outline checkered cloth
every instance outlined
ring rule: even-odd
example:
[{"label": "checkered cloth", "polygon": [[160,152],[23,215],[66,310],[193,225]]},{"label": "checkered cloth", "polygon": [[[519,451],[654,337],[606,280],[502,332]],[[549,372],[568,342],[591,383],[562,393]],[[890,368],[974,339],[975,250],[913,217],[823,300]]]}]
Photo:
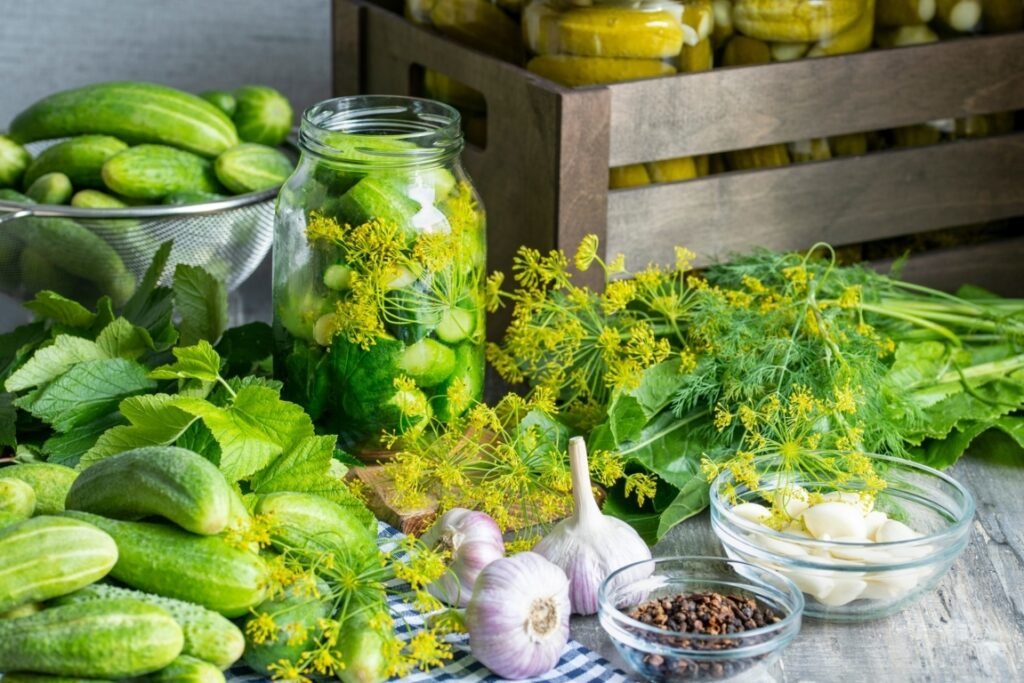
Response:
[{"label": "checkered cloth", "polygon": [[[570,640],[557,666],[546,674],[530,680],[554,683],[626,683],[630,680],[626,675],[612,667],[607,661],[577,642]],[[409,683],[428,681],[492,682],[504,680],[494,675],[471,655],[466,636],[459,636],[453,643],[454,658],[445,666],[425,673],[418,671],[400,680]],[[392,615],[398,627],[402,629],[402,639],[408,638],[424,626],[424,619],[399,597],[391,597],[390,602]],[[402,533],[387,524],[379,523],[378,542],[382,549],[391,550],[402,537]],[[237,666],[226,672],[228,683],[242,683],[266,680],[243,666]],[[402,584],[393,584],[398,590],[391,593],[401,593]]]}]

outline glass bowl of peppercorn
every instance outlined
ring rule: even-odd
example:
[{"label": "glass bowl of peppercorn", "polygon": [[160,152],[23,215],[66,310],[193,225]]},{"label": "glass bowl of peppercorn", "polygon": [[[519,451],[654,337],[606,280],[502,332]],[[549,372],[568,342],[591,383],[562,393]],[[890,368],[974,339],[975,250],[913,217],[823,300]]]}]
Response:
[{"label": "glass bowl of peppercorn", "polygon": [[799,632],[805,598],[793,582],[776,572],[737,560],[713,557],[672,557],[647,560],[625,566],[608,576],[599,589],[598,620],[629,667],[644,680],[659,683],[712,680],[750,683],[782,680],[780,655]]}]

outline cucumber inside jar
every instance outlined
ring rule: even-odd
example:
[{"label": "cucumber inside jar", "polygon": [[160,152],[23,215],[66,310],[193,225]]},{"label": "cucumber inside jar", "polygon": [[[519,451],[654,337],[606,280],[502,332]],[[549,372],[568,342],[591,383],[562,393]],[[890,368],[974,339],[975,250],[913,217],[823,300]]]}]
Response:
[{"label": "cucumber inside jar", "polygon": [[371,170],[354,177],[349,167],[342,182],[339,169],[309,168],[306,191],[289,196],[317,199],[304,207],[299,238],[295,229],[275,243],[275,313],[283,378],[292,401],[315,403],[315,418],[324,430],[340,433],[344,448],[372,447],[383,430],[398,432],[420,426],[435,415],[448,419],[453,411],[445,393],[458,376],[458,409],[464,410],[482,394],[484,321],[483,296],[485,257],[483,213],[474,190],[458,169],[439,167]]}]

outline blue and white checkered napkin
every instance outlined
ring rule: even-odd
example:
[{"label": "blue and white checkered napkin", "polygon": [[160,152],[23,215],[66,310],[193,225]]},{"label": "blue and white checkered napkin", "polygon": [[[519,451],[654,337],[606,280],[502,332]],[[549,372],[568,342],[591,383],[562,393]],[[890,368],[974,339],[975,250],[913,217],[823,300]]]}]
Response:
[{"label": "blue and white checkered napkin", "polygon": [[[547,674],[529,680],[548,683],[626,683],[630,680],[626,675],[612,667],[609,662],[575,641],[570,640],[557,666]],[[426,672],[415,672],[401,679],[404,683],[417,683],[425,681],[439,681],[492,682],[504,680],[496,676],[471,655],[466,636],[461,636],[453,642],[453,658],[446,666]],[[409,638],[424,626],[424,618],[398,597],[391,597],[392,615],[403,639]],[[384,549],[391,549],[402,537],[401,532],[381,521],[378,532],[378,543]],[[228,683],[256,682],[264,679],[242,666],[236,666],[227,673]]]}]

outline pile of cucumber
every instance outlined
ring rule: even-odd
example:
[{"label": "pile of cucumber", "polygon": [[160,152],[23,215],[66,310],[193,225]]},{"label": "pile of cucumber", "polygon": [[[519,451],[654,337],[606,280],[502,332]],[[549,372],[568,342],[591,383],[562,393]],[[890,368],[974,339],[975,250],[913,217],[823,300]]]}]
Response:
[{"label": "pile of cucumber", "polygon": [[[284,142],[292,126],[293,110],[285,96],[266,86],[244,86],[231,93],[212,90],[199,96],[157,84],[137,82],[110,82],[91,85],[54,94],[35,103],[14,118],[6,135],[0,135],[0,199],[45,204],[69,204],[83,208],[122,208],[135,205],[195,203],[277,187],[292,173],[294,163],[276,147]],[[32,158],[24,143],[66,138]]]},{"label": "pile of cucumber", "polygon": [[[232,92],[212,91],[199,96],[160,85],[136,82],[113,82],[88,86],[47,96],[15,117],[6,135],[0,135],[0,201],[47,204],[67,204],[84,209],[116,209],[139,205],[188,204],[211,201],[235,194],[272,189],[282,184],[293,171],[293,161],[278,148],[292,129],[293,110],[285,96],[266,86],[244,86]],[[51,290],[90,306],[101,296],[109,296],[116,306],[125,303],[136,287],[135,275],[126,265],[145,263],[165,237],[151,237],[131,218],[103,219],[25,218],[0,227],[0,291],[27,298],[42,290]],[[23,144],[60,139],[33,158]],[[248,222],[232,233],[232,239],[243,239],[251,232]],[[219,263],[211,252],[211,263],[195,263],[216,272]]]},{"label": "pile of cucumber", "polygon": [[[0,469],[0,669],[5,683],[78,679],[111,680],[140,677],[144,680],[195,683],[223,683],[223,671],[241,658],[262,671],[281,654],[289,636],[250,648],[236,620],[279,604],[281,597],[272,598],[272,572],[258,548],[229,540],[228,530],[236,537],[253,519],[241,497],[214,465],[193,451],[169,446],[138,448],[109,458],[81,472],[51,462],[18,464]],[[318,532],[359,547],[374,543],[372,534],[340,506],[311,494],[281,492],[257,497],[255,504],[261,514],[273,514],[276,528]]]}]

